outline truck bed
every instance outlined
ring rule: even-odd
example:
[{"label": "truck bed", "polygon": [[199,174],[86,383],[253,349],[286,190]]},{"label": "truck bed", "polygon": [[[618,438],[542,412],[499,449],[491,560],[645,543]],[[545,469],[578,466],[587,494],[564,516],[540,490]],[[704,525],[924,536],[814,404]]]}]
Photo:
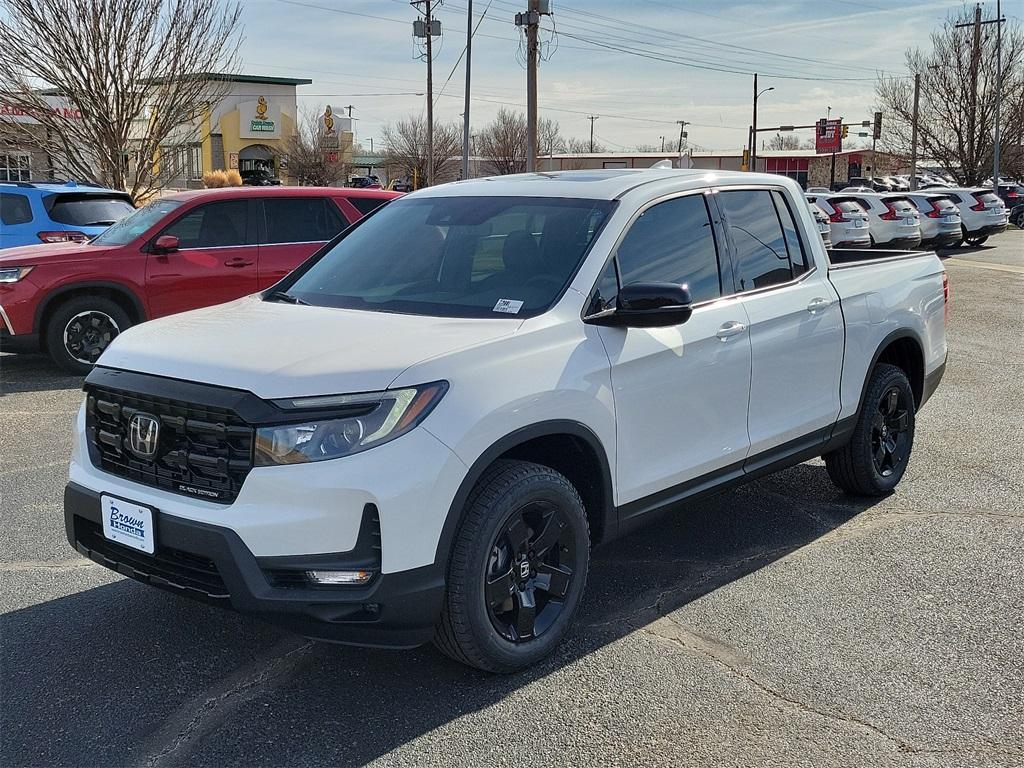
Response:
[{"label": "truck bed", "polygon": [[935,255],[934,252],[921,250],[915,251],[880,249],[871,248],[865,249],[840,249],[826,249],[830,264],[834,268],[850,267],[880,261],[889,261]]}]

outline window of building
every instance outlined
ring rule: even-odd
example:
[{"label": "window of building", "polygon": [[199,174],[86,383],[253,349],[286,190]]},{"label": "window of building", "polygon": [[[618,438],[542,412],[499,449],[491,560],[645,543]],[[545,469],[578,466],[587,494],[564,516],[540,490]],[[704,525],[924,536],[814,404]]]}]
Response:
[{"label": "window of building", "polygon": [[267,230],[266,243],[271,244],[325,241],[331,239],[347,226],[336,206],[325,198],[299,198],[265,198],[263,202],[265,211]]},{"label": "window of building", "polygon": [[160,234],[165,235],[173,235],[179,238],[179,247],[183,249],[196,248],[210,248],[243,245],[247,243],[247,229],[249,200],[231,200],[202,205],[181,217]]},{"label": "window of building", "polygon": [[734,250],[734,258],[739,290],[746,291],[787,282],[792,279],[793,273],[786,242],[786,238],[772,199],[772,193],[767,190],[737,190],[721,192],[718,196],[719,206],[723,209]]},{"label": "window of building", "polygon": [[676,198],[650,207],[634,221],[617,250],[618,266],[622,285],[637,282],[667,282],[686,285],[694,302],[710,300],[721,296],[721,288],[718,255],[709,213],[703,195],[698,194]]},{"label": "window of building", "polygon": [[197,143],[184,145],[166,145],[161,148],[161,162],[169,164],[172,178],[177,178],[195,181],[201,179],[203,174],[202,153],[202,144]]},{"label": "window of building", "polygon": [[31,154],[22,152],[0,152],[0,181],[23,182],[27,182],[31,180]]},{"label": "window of building", "polygon": [[27,196],[15,193],[0,193],[0,223],[11,226],[31,222],[33,217],[29,200]]}]

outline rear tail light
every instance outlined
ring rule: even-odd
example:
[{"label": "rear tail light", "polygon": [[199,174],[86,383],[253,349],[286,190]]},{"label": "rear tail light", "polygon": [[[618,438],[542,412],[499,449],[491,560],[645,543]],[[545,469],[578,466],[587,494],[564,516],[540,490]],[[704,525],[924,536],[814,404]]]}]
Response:
[{"label": "rear tail light", "polygon": [[846,223],[850,221],[850,219],[846,218],[841,210],[835,210],[829,217],[830,221],[834,223]]},{"label": "rear tail light", "polygon": [[880,219],[888,221],[894,221],[899,218],[898,214],[895,208],[892,203],[886,202],[887,212],[880,215]]},{"label": "rear tail light", "polygon": [[38,233],[39,239],[44,243],[73,242],[84,242],[88,240],[89,236],[82,232],[76,231],[43,231]]},{"label": "rear tail light", "polygon": [[931,218],[940,218],[946,215],[943,210],[939,208],[935,202],[931,202],[932,210],[928,211],[925,215]]},{"label": "rear tail light", "polygon": [[950,287],[948,273],[943,272],[942,279],[944,302],[944,318],[948,323],[950,296]]},{"label": "rear tail light", "polygon": [[982,198],[975,196],[976,201],[977,201],[975,205],[970,206],[970,210],[978,212],[982,212],[986,210],[986,204]]}]

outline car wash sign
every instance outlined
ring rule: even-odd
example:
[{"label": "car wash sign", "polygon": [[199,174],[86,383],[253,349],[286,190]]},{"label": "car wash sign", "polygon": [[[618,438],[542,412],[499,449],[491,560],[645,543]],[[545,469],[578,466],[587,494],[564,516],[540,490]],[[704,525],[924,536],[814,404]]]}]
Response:
[{"label": "car wash sign", "polygon": [[829,154],[840,152],[842,147],[842,123],[841,119],[829,120],[831,119],[822,118],[817,121],[815,135],[815,149],[817,154]]}]

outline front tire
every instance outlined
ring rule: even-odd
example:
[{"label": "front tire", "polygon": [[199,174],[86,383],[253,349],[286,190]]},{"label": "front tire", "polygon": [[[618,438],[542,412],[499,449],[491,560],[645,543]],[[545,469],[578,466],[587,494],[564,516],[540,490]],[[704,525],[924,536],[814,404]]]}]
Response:
[{"label": "front tire", "polygon": [[966,240],[967,244],[973,247],[977,247],[982,245],[988,240],[988,236],[981,236],[983,237],[970,238]]},{"label": "front tire", "polygon": [[485,472],[468,498],[465,514],[455,539],[448,568],[446,598],[433,643],[445,654],[460,662],[488,672],[509,673],[528,667],[552,652],[565,635],[576,614],[585,585],[589,563],[590,535],[584,508],[577,490],[563,475],[548,467],[525,461],[500,460]]},{"label": "front tire", "polygon": [[910,384],[903,370],[895,366],[883,363],[876,366],[869,380],[863,403],[852,437],[846,445],[825,455],[826,468],[833,483],[851,495],[878,497],[890,493],[900,481],[905,473],[912,449],[915,425],[915,402]]},{"label": "front tire", "polygon": [[47,350],[55,363],[68,372],[79,375],[86,375],[112,340],[131,325],[130,316],[115,302],[103,296],[80,296],[69,300],[59,306],[49,319],[46,329]]}]

